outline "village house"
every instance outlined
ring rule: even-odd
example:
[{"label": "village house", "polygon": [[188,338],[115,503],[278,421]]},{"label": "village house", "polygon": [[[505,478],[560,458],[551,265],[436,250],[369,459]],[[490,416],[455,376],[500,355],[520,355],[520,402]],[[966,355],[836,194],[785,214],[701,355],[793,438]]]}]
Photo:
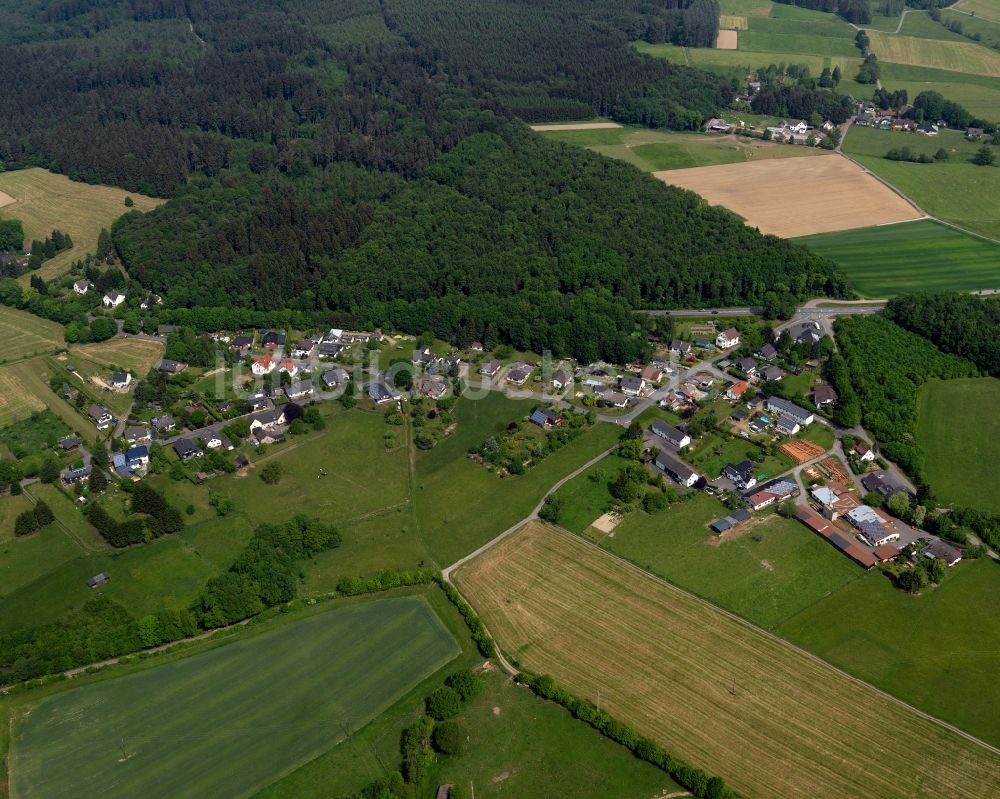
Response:
[{"label": "village house", "polygon": [[858,439],[851,448],[850,452],[861,462],[871,462],[875,460],[875,453],[871,446],[864,440]]},{"label": "village house", "polygon": [[669,352],[682,356],[686,356],[690,354],[691,350],[691,343],[684,341],[675,339],[671,343]]},{"label": "village house", "polygon": [[570,381],[570,378],[566,371],[560,369],[553,373],[550,383],[555,390],[561,390],[567,386]]},{"label": "village house", "polygon": [[259,428],[263,428],[271,430],[286,423],[286,418],[283,410],[279,408],[272,408],[252,414],[250,420],[250,430],[253,431]]},{"label": "village house", "polygon": [[97,427],[97,429],[102,431],[108,428],[113,420],[111,412],[99,405],[91,405],[88,410],[88,415]]},{"label": "village house", "polygon": [[133,379],[129,372],[116,371],[111,373],[108,384],[111,389],[117,391],[128,391]]},{"label": "village house", "polygon": [[203,451],[191,440],[186,438],[182,438],[173,443],[173,448],[179,459],[184,462],[197,457],[203,457]]},{"label": "village house", "polygon": [[315,342],[309,339],[305,339],[297,343],[292,349],[291,354],[293,358],[304,359],[310,358],[316,350],[317,346]]},{"label": "village house", "polygon": [[254,358],[251,367],[252,373],[257,376],[263,376],[271,373],[275,367],[275,362],[269,355],[259,356]]},{"label": "village house", "polygon": [[341,344],[324,340],[319,343],[318,350],[318,354],[320,358],[332,359],[338,357],[344,348]]},{"label": "village house", "polygon": [[727,133],[731,130],[733,126],[722,119],[717,118],[713,118],[706,121],[704,128],[706,132]]},{"label": "village house", "polygon": [[78,483],[88,481],[92,471],[91,465],[86,465],[73,469],[68,469],[63,472],[62,477],[63,482],[68,485],[72,485]]},{"label": "village house", "polygon": [[79,295],[85,295],[93,284],[88,279],[82,279],[74,282],[73,287],[74,292]]},{"label": "village house", "polygon": [[910,496],[911,492],[907,488],[897,483],[885,470],[880,470],[869,474],[862,478],[862,484],[867,491],[881,495],[886,502],[896,493],[903,492]]},{"label": "village house", "polygon": [[282,332],[272,332],[265,332],[262,338],[262,346],[266,349],[272,349],[283,348],[286,342],[286,335]]},{"label": "village house", "polygon": [[776,503],[780,503],[787,499],[798,495],[799,489],[796,483],[789,480],[779,479],[758,487],[756,491],[745,498],[751,509],[757,511]]},{"label": "village house", "polygon": [[643,378],[630,375],[624,375],[620,381],[620,388],[622,393],[632,396],[640,396],[648,392],[649,386]]},{"label": "village house", "polygon": [[773,360],[777,357],[778,353],[774,346],[770,344],[764,344],[755,354],[757,358],[769,362]]},{"label": "village house", "polygon": [[780,367],[772,364],[769,364],[759,371],[759,377],[765,381],[778,381],[782,380],[785,373]]},{"label": "village house", "polygon": [[819,508],[822,515],[832,521],[858,507],[860,503],[852,491],[845,485],[837,481],[831,480],[824,485],[810,488],[810,496]]},{"label": "village house", "polygon": [[279,373],[285,373],[294,378],[300,371],[299,367],[293,360],[287,359],[281,362],[279,369]]},{"label": "village house", "polygon": [[829,384],[817,384],[813,389],[812,393],[813,403],[819,408],[831,407],[836,404],[839,398],[837,392]]},{"label": "village house", "polygon": [[239,351],[242,353],[250,350],[253,344],[253,337],[244,335],[236,335],[232,340],[230,345],[232,349]]},{"label": "village house", "polygon": [[129,471],[148,466],[150,460],[148,447],[145,445],[140,445],[129,448],[126,452],[125,457],[126,464]]},{"label": "village house", "polygon": [[766,406],[768,411],[777,415],[788,417],[803,427],[809,426],[815,419],[815,415],[811,412],[789,401],[778,397],[773,396],[768,397]]},{"label": "village house", "polygon": [[735,382],[728,387],[726,393],[726,398],[732,400],[739,400],[748,389],[749,387],[746,381],[741,380]]},{"label": "village house", "polygon": [[70,436],[59,441],[59,445],[65,454],[66,453],[74,451],[80,447],[81,441],[77,436]]},{"label": "village house", "polygon": [[920,555],[927,558],[941,560],[946,566],[950,567],[954,565],[962,559],[962,553],[959,549],[944,541],[937,539],[929,544],[920,551]]},{"label": "village house", "polygon": [[382,379],[379,380],[373,380],[368,387],[368,393],[371,400],[377,405],[381,405],[400,400],[400,395]]},{"label": "village house", "polygon": [[438,375],[423,375],[417,383],[417,391],[431,399],[437,400],[446,394],[448,387],[447,383],[444,378]]},{"label": "village house", "polygon": [[650,432],[677,448],[679,450],[691,445],[691,439],[689,435],[681,430],[661,420],[657,419],[651,423],[649,428]]},{"label": "village house", "polygon": [[531,367],[523,362],[516,362],[511,367],[507,374],[506,381],[511,384],[520,386],[526,382],[531,372]]},{"label": "village house", "polygon": [[284,393],[289,400],[296,400],[311,396],[314,390],[312,381],[308,380],[297,382],[285,386]]},{"label": "village house", "polygon": [[531,422],[543,428],[547,429],[553,426],[558,426],[562,424],[564,416],[550,408],[538,408],[533,411],[530,417]]},{"label": "village house", "polygon": [[790,436],[799,433],[802,426],[792,418],[783,414],[778,419],[775,424],[775,429],[781,434]]},{"label": "village house", "polygon": [[630,398],[621,392],[616,392],[610,389],[605,389],[601,394],[602,401],[611,406],[617,408],[623,408],[627,407]]},{"label": "village house", "polygon": [[104,305],[109,308],[115,308],[122,304],[125,300],[125,295],[117,291],[113,290],[105,294],[102,301]]},{"label": "village house", "polygon": [[682,486],[689,487],[693,486],[700,479],[698,474],[680,460],[671,455],[666,452],[661,451],[657,456],[655,460],[655,466],[665,473]]},{"label": "village house", "polygon": [[411,364],[416,366],[427,365],[437,360],[428,347],[424,347],[419,349],[414,350],[411,356]]},{"label": "village house", "polygon": [[728,349],[739,345],[740,341],[740,336],[739,332],[736,328],[730,327],[724,331],[720,332],[716,338],[715,342],[717,347],[721,349]]},{"label": "village house", "polygon": [[817,343],[821,340],[822,336],[820,335],[821,327],[819,323],[814,321],[807,321],[795,325],[789,328],[789,333],[795,342],[799,343],[812,345]]},{"label": "village house", "polygon": [[187,363],[167,359],[161,359],[156,366],[156,370],[172,375],[176,375],[183,371],[187,368]]},{"label": "village house", "polygon": [[141,426],[127,427],[123,434],[123,439],[129,444],[133,445],[143,443],[149,443],[151,440],[150,432],[148,428]]},{"label": "village house", "polygon": [[495,377],[502,367],[502,363],[498,360],[494,359],[490,359],[482,363],[477,371],[481,375],[491,378]]},{"label": "village house", "polygon": [[980,127],[968,127],[966,130],[966,136],[970,139],[977,140],[985,135],[985,130]]},{"label": "village house", "polygon": [[721,476],[733,482],[739,490],[746,490],[752,488],[756,485],[757,481],[753,474],[754,466],[750,460],[745,460],[737,464],[728,464],[723,470]]},{"label": "village house", "polygon": [[158,417],[153,418],[151,423],[153,429],[157,434],[161,434],[167,431],[173,430],[176,426],[176,421],[171,415],[163,415]]},{"label": "village house", "polygon": [[757,371],[757,365],[755,360],[750,357],[744,357],[736,362],[736,368],[748,375],[750,377],[755,376]]},{"label": "village house", "polygon": [[323,374],[321,378],[322,383],[325,389],[330,390],[339,385],[346,383],[350,378],[349,373],[345,370],[341,368],[337,368],[328,371]]},{"label": "village house", "polygon": [[642,379],[652,384],[658,384],[663,376],[663,372],[659,367],[652,365],[648,365],[641,371],[640,376]]}]

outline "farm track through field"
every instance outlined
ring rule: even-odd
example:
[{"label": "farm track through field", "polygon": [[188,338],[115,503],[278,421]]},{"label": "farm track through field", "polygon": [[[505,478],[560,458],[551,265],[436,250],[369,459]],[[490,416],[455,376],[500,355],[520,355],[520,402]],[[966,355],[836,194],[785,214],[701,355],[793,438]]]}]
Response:
[{"label": "farm track through field", "polygon": [[[600,688],[602,706],[695,764],[717,771],[749,795],[782,796],[879,797],[926,795],[981,797],[1000,789],[997,774],[1000,751],[922,713],[748,623],[647,574],[590,543],[535,523],[457,571],[456,582],[502,645],[534,672],[549,673],[580,696],[593,697]],[[939,753],[932,763],[925,753]]]}]

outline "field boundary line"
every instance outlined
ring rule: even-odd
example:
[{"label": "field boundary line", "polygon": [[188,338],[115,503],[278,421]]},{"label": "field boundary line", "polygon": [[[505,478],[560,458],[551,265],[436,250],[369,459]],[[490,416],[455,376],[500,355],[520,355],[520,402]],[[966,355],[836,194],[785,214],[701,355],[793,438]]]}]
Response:
[{"label": "field boundary line", "polygon": [[657,575],[557,525],[546,525],[559,533],[583,544],[650,578],[675,593],[692,599],[701,604],[717,611],[732,620],[804,656],[818,665],[827,667],[857,685],[870,690],[899,706],[913,712],[926,720],[931,721],[994,754],[1000,755],[1000,748],[986,742],[950,723],[928,713],[857,677],[830,663],[822,658],[730,611],[685,590]]}]

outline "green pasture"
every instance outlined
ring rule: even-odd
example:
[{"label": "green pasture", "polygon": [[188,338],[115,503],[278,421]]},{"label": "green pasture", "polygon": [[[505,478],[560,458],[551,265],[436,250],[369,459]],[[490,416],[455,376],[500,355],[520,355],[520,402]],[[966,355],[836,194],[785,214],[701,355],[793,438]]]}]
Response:
[{"label": "green pasture", "polygon": [[422,597],[402,597],[343,606],[188,658],[53,696],[23,712],[14,727],[11,799],[54,799],[94,794],[109,798],[244,797],[336,745],[400,699],[411,687],[458,655],[461,648]]},{"label": "green pasture", "polygon": [[798,522],[772,516],[761,522],[755,518],[744,532],[720,538],[705,527],[708,523],[729,513],[720,501],[700,492],[660,513],[651,515],[638,513],[628,516],[612,535],[602,539],[601,546],[633,563],[768,629],[775,629],[786,620],[863,574],[862,570]]},{"label": "green pasture", "polygon": [[1000,287],[1000,246],[933,221],[923,220],[913,222],[818,235],[796,240],[839,263],[850,278],[852,286],[863,295],[871,297],[885,297],[910,291],[935,290],[975,290]]},{"label": "green pasture", "polygon": [[1000,746],[1000,701],[996,689],[996,675],[1000,669],[1000,617],[994,611],[1000,601],[1000,565],[987,558],[972,562],[960,562],[949,570],[942,585],[913,596],[897,589],[877,571],[848,582],[780,624],[777,633],[848,672],[992,744]]},{"label": "green pasture", "polygon": [[925,454],[925,468],[929,482],[942,505],[956,504],[975,507],[1000,513],[1000,471],[995,467],[1000,461],[1000,380],[989,377],[928,382],[921,387],[919,396],[917,438]]},{"label": "green pasture", "polygon": [[[990,120],[997,116],[1000,108],[1000,82],[996,77],[974,73],[963,73],[927,67],[881,62],[881,78],[885,86],[890,90],[906,89],[911,100],[923,91],[937,91],[947,98],[958,103],[974,114]],[[866,96],[872,95],[870,90]]]}]

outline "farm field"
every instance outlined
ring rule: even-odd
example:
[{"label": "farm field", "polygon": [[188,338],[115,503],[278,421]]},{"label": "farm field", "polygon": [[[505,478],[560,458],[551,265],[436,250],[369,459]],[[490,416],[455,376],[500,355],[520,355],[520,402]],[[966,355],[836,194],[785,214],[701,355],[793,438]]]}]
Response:
[{"label": "farm field", "polygon": [[[412,687],[461,652],[456,641],[422,597],[400,597],[344,606],[182,660],[66,692],[41,701],[15,724],[12,746],[13,770],[12,799],[54,799],[92,794],[108,797],[243,797],[320,754],[389,707]],[[283,690],[270,689],[279,680]]]},{"label": "farm field", "polygon": [[73,346],[70,350],[71,358],[78,363],[84,361],[92,365],[89,371],[122,369],[131,372],[135,378],[144,378],[147,373],[162,357],[165,348],[162,342],[130,337],[115,337],[104,342]]},{"label": "farm field", "polygon": [[790,146],[754,139],[709,134],[660,131],[631,126],[614,129],[582,130],[555,130],[544,133],[546,137],[587,148],[606,156],[631,163],[644,172],[771,159],[821,155],[825,152],[816,148]]},{"label": "farm field", "polygon": [[1000,24],[1000,11],[992,0],[962,0],[955,5],[960,10],[986,19]]},{"label": "farm field", "polygon": [[594,121],[592,122],[573,122],[546,124],[540,124],[530,125],[531,129],[537,132],[570,131],[580,131],[610,129],[622,128],[621,124],[611,121]]},{"label": "farm field", "polygon": [[[67,177],[39,168],[32,168],[0,173],[0,191],[14,198],[15,202],[3,208],[4,217],[21,220],[24,227],[27,247],[33,239],[43,240],[54,228],[70,234],[74,246],[46,262],[34,273],[48,280],[63,274],[74,261],[95,250],[101,228],[109,228],[115,220],[129,210],[148,211],[161,204],[161,200],[107,186],[92,185],[72,181]],[[126,196],[130,196],[135,204],[133,209],[125,208],[124,201]],[[24,275],[21,280],[26,284],[30,275]]]},{"label": "farm field", "polygon": [[786,619],[863,574],[863,570],[796,521],[775,516],[757,517],[737,533],[720,538],[705,527],[708,523],[728,513],[723,504],[702,492],[657,514],[633,513],[615,530],[615,535],[603,538],[600,546],[671,582],[768,629],[775,629]]},{"label": "farm field", "polygon": [[87,439],[91,439],[96,431],[93,423],[82,415],[70,404],[54,393],[49,386],[48,381],[53,369],[46,358],[34,358],[7,365],[0,365],[0,428],[30,416],[34,412],[46,407],[66,422],[71,428],[80,433]]},{"label": "farm field", "polygon": [[939,500],[946,506],[952,504],[972,506],[1000,513],[1000,471],[985,464],[996,464],[1000,455],[1000,380],[992,377],[929,382],[922,386],[919,393],[917,440],[924,451],[927,477]]},{"label": "farm field", "polygon": [[1000,566],[986,557],[976,561],[962,561],[949,570],[942,585],[915,597],[895,589],[887,579],[875,571],[849,583],[782,624],[777,633],[835,665],[996,746],[1000,745],[1000,702],[996,690],[996,675],[1000,665],[1000,623],[994,610],[1000,600]]},{"label": "farm field", "polygon": [[881,61],[979,75],[1000,77],[1000,54],[971,41],[943,41],[950,34],[942,27],[942,35],[940,39],[888,34],[870,30],[871,49]]},{"label": "farm field", "polygon": [[[784,237],[793,237],[869,226],[873,223],[897,222],[919,218],[920,214],[907,202],[845,158],[833,154],[804,161],[782,160],[659,172],[653,175],[667,183],[697,192],[714,205],[721,205],[743,217],[748,225],[764,232]],[[807,195],[798,191],[804,181],[813,188]]]},{"label": "farm field", "polygon": [[62,326],[55,322],[50,321],[26,312],[0,305],[0,334],[5,342],[3,364],[46,353],[50,353],[65,346]]},{"label": "farm field", "polygon": [[882,81],[893,89],[906,88],[910,98],[915,98],[921,91],[938,91],[946,97],[962,105],[973,114],[991,119],[1000,105],[1000,87],[995,77],[960,73],[923,67],[882,62],[881,67]]},{"label": "farm field", "polygon": [[1000,757],[820,662],[563,531],[532,523],[458,570],[455,580],[507,653],[533,672],[549,674],[578,696],[595,696],[600,689],[602,709],[694,764],[716,772],[740,792],[753,796],[872,797],[908,797],[916,794],[979,797],[1000,790]]},{"label": "farm field", "polygon": [[1000,286],[1000,246],[931,220],[913,222],[798,238],[800,243],[838,262],[851,280],[852,287],[866,297],[886,297],[911,291],[934,290],[979,290]]}]

